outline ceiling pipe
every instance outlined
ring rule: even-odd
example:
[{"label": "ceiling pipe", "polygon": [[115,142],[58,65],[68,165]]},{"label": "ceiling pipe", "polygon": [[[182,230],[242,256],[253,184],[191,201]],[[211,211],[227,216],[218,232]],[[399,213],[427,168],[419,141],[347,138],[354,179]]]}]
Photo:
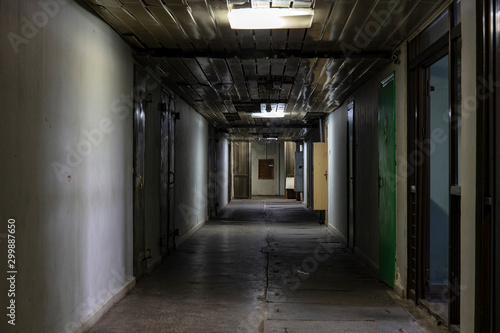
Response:
[{"label": "ceiling pipe", "polygon": [[325,141],[324,134],[324,128],[323,124],[324,122],[322,118],[320,118],[319,121],[319,130],[320,142],[324,142]]}]

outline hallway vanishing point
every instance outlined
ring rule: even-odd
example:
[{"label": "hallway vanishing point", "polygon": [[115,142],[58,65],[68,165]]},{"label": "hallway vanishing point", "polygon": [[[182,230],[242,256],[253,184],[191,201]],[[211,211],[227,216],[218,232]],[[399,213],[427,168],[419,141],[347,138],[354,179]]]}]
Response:
[{"label": "hallway vanishing point", "polygon": [[148,276],[139,281],[134,289],[111,309],[90,331],[95,333],[124,332],[243,332],[287,333],[306,332],[322,333],[335,332],[441,332],[440,328],[432,325],[428,318],[410,315],[389,287],[377,279],[375,274],[325,226],[318,223],[318,218],[298,202],[282,199],[259,198],[250,200],[233,200],[216,219],[212,219]]}]

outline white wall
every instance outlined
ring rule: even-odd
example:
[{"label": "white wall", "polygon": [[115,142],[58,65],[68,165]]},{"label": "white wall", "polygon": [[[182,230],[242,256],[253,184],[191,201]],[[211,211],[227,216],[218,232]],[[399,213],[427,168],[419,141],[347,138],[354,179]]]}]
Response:
[{"label": "white wall", "polygon": [[[37,1],[1,1],[0,5],[2,37],[0,41],[0,99],[2,103],[0,130],[1,179],[0,196],[2,226],[8,217],[16,219],[16,263],[18,268],[16,298],[17,319],[15,327],[8,326],[4,317],[0,322],[0,332],[64,332],[88,327],[93,321],[84,321],[96,311],[103,310],[114,301],[113,297],[132,285],[132,108],[133,60],[130,48],[106,24],[73,2],[51,1],[52,7],[44,10]],[[23,38],[16,52],[8,38]],[[32,22],[34,17],[38,25],[29,30],[27,21]],[[0,290],[7,291],[5,279],[1,279]],[[93,131],[93,138],[86,137],[84,131]],[[3,295],[1,305],[5,309],[7,300]],[[0,238],[3,254],[4,239]]]},{"label": "white wall", "polygon": [[180,120],[176,120],[175,131],[175,227],[179,229],[179,237],[176,241],[177,246],[181,243],[208,220],[208,201],[207,197],[208,179],[208,122],[191,107],[179,98],[177,98],[175,105],[176,112],[180,112]]}]

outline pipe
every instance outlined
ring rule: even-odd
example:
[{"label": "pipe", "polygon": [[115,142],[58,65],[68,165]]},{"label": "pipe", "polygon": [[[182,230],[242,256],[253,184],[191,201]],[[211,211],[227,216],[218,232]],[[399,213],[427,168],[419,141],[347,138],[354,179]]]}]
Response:
[{"label": "pipe", "polygon": [[325,141],[324,138],[324,131],[323,120],[321,117],[319,120],[319,136],[320,136],[319,140],[320,142],[324,142]]}]

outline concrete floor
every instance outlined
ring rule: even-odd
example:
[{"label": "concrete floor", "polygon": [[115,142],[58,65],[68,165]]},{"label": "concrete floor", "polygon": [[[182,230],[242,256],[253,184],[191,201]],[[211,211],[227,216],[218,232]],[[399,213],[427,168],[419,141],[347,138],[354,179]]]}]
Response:
[{"label": "concrete floor", "polygon": [[[267,333],[326,332],[442,332],[443,328],[433,326],[432,320],[411,307],[410,303],[399,300],[387,286],[378,280],[371,270],[340,243],[339,239],[300,204],[293,200],[261,198],[250,200],[234,200],[223,210],[218,218],[210,221],[168,258],[150,275],[138,282],[136,288],[108,312],[90,331],[95,333],[110,332],[261,332]],[[417,315],[412,317],[407,310]]]}]

